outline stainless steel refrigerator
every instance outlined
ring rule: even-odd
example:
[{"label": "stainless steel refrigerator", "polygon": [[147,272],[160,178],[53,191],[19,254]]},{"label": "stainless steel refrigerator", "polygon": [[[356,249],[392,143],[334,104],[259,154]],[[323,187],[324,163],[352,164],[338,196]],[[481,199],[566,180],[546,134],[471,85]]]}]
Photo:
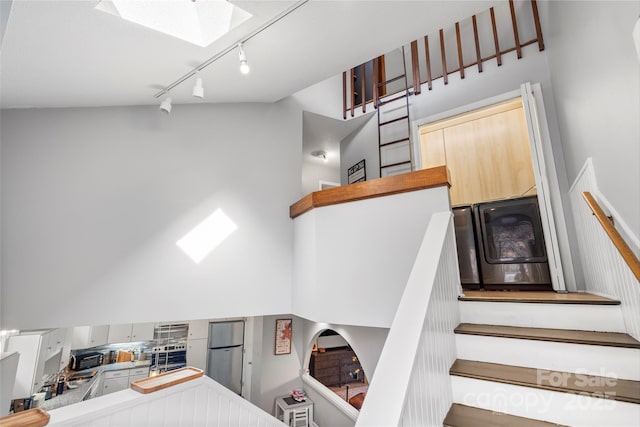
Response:
[{"label": "stainless steel refrigerator", "polygon": [[241,394],[242,390],[242,376],[244,332],[244,321],[230,321],[228,322],[213,322],[209,324],[207,371],[208,376],[237,394]]}]

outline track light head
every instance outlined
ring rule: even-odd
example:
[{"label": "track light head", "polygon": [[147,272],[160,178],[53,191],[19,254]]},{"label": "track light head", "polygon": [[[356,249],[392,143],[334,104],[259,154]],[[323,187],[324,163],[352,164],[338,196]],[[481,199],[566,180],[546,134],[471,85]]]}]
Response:
[{"label": "track light head", "polygon": [[204,97],[203,79],[198,75],[200,74],[196,74],[196,81],[193,88],[192,93],[193,96],[197,98],[203,99]]},{"label": "track light head", "polygon": [[161,103],[159,109],[163,112],[167,114],[171,113],[172,105],[172,100],[170,96],[167,96]]},{"label": "track light head", "polygon": [[238,46],[239,52],[240,70],[242,74],[247,74],[250,72],[250,68],[248,63],[246,54],[244,51],[242,43],[239,43]]}]

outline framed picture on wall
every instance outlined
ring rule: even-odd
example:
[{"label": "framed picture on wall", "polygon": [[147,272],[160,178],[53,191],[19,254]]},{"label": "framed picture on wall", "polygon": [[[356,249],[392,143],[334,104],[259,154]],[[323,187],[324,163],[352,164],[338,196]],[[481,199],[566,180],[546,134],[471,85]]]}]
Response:
[{"label": "framed picture on wall", "polygon": [[348,170],[348,184],[365,181],[366,179],[366,174],[365,161],[364,159],[352,166]]},{"label": "framed picture on wall", "polygon": [[282,355],[291,353],[292,325],[292,319],[276,319],[275,344],[275,355]]}]

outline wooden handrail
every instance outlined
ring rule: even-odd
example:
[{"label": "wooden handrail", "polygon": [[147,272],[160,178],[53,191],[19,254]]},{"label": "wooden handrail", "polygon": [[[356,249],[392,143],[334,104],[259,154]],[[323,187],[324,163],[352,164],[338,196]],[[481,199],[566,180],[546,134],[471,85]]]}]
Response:
[{"label": "wooden handrail", "polygon": [[42,427],[47,425],[50,419],[49,413],[39,408],[34,408],[19,412],[0,418],[0,426],[5,427]]},{"label": "wooden handrail", "polygon": [[347,185],[314,192],[306,196],[290,206],[290,215],[292,219],[314,208],[372,198],[442,186],[451,186],[446,166],[439,166],[433,168],[416,171]]},{"label": "wooden handrail", "polygon": [[163,373],[159,375],[138,380],[131,383],[131,389],[143,394],[147,394],[189,381],[203,376],[204,372],[198,368],[190,367],[183,368]]},{"label": "wooden handrail", "polygon": [[638,281],[640,281],[640,261],[616,229],[590,192],[583,192],[583,196],[588,205],[602,226],[604,230],[627,264]]}]

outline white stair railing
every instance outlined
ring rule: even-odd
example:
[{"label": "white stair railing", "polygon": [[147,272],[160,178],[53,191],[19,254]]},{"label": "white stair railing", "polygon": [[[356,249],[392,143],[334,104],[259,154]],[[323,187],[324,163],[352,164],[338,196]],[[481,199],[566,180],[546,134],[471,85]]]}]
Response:
[{"label": "white stair railing", "polygon": [[429,426],[442,425],[443,420],[453,401],[449,370],[456,357],[455,340],[453,330],[459,323],[459,311],[456,297],[461,292],[452,216],[451,212],[440,212],[432,215],[382,352],[355,427],[412,425]]}]

